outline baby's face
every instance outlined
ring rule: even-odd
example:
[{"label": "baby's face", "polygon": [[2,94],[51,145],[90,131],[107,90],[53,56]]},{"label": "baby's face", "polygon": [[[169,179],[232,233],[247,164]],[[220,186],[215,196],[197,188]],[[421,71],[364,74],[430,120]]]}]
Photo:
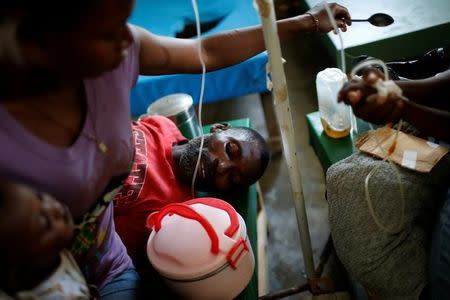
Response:
[{"label": "baby's face", "polygon": [[0,188],[0,243],[1,247],[6,247],[7,257],[16,258],[43,260],[53,257],[67,245],[71,239],[73,234],[73,223],[71,215],[66,206],[57,201],[48,194],[38,193],[24,185],[13,183],[1,183]]}]

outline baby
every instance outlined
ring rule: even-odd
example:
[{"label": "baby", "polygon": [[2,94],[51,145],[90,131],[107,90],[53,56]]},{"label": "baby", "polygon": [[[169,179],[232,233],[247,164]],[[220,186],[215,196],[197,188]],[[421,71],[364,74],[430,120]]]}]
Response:
[{"label": "baby", "polygon": [[0,299],[89,299],[89,290],[80,270],[69,251],[65,250],[73,235],[73,223],[70,213],[66,207],[47,194],[39,193],[24,185],[1,181],[0,186]]}]

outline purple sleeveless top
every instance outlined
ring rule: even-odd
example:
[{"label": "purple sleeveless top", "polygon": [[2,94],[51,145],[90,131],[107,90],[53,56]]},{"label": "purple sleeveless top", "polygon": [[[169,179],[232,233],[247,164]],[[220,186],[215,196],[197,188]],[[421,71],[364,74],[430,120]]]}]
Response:
[{"label": "purple sleeveless top", "polygon": [[[98,140],[106,144],[108,148],[106,156],[99,151],[96,142],[80,134],[74,144],[68,148],[61,148],[46,143],[27,131],[0,104],[0,177],[25,183],[35,188],[49,193],[68,206],[75,219],[87,212],[102,195],[111,178],[128,173],[133,159],[134,148],[132,137],[129,98],[130,89],[135,84],[139,71],[139,43],[137,38],[129,48],[128,55],[117,69],[106,73],[97,78],[84,80],[87,103],[87,114],[82,131],[96,136]],[[131,261],[121,240],[117,234],[114,227],[112,202],[98,219],[95,246],[90,250],[86,261],[81,262],[81,268],[85,272],[88,281],[100,287],[132,265]]]}]

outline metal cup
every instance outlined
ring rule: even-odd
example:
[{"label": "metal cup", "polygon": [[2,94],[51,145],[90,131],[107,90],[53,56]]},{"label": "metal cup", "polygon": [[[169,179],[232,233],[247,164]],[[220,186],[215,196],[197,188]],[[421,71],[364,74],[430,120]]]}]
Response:
[{"label": "metal cup", "polygon": [[194,109],[192,96],[182,93],[168,95],[157,100],[150,105],[147,110],[147,115],[162,115],[172,120],[187,139],[191,139],[200,135],[201,133],[199,123]]}]

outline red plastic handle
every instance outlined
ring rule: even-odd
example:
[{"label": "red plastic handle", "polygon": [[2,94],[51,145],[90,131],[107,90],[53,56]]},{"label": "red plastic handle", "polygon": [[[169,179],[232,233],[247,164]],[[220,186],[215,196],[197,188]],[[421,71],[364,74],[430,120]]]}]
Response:
[{"label": "red plastic handle", "polygon": [[230,219],[230,225],[224,233],[226,235],[231,238],[235,234],[238,229],[240,224],[238,218],[236,211],[233,206],[226,202],[222,200],[215,198],[205,197],[203,198],[198,198],[194,199],[184,202],[184,204],[194,204],[198,203],[224,210],[228,215]]},{"label": "red plastic handle", "polygon": [[230,265],[233,269],[237,269],[237,265],[240,259],[245,253],[245,252],[249,252],[249,249],[244,239],[243,238],[239,238],[239,239],[228,252],[226,258]]},{"label": "red plastic handle", "polygon": [[183,217],[194,220],[200,223],[207,233],[211,241],[211,251],[214,255],[219,253],[219,242],[218,237],[214,229],[208,221],[203,216],[198,213],[188,205],[184,203],[174,203],[166,206],[161,209],[161,211],[156,214],[150,215],[147,221],[147,227],[150,228],[154,226],[157,233],[160,229],[162,220],[166,215],[171,214],[176,214]]}]

